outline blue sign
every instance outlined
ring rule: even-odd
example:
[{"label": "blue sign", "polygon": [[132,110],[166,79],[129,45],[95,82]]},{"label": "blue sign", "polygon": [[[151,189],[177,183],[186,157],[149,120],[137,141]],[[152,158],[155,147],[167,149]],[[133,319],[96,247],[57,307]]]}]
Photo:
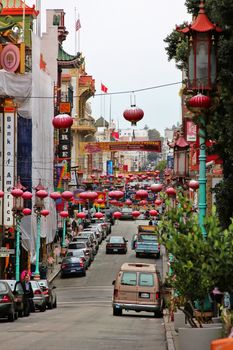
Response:
[{"label": "blue sign", "polygon": [[168,155],[167,158],[167,168],[172,169],[174,168],[174,160],[173,155]]},{"label": "blue sign", "polygon": [[113,161],[112,160],[108,160],[107,163],[107,175],[113,175]]}]

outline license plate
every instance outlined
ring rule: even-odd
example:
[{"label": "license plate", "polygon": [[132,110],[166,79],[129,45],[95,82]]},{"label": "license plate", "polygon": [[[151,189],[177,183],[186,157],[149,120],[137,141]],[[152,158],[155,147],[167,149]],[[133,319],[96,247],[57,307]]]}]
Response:
[{"label": "license plate", "polygon": [[75,273],[76,271],[77,270],[73,269],[72,268],[71,273]]},{"label": "license plate", "polygon": [[113,249],[113,252],[117,252],[119,250],[117,249]]},{"label": "license plate", "polygon": [[150,294],[148,293],[140,293],[140,297],[143,298],[150,298]]}]

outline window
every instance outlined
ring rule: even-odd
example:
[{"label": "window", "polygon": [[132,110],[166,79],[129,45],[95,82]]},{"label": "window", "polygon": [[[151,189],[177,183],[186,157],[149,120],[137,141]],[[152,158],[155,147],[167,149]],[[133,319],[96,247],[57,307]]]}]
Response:
[{"label": "window", "polygon": [[139,286],[143,286],[152,287],[154,286],[154,275],[149,273],[140,273],[139,276]]},{"label": "window", "polygon": [[121,279],[121,284],[124,285],[136,286],[137,282],[137,274],[134,272],[124,272]]}]

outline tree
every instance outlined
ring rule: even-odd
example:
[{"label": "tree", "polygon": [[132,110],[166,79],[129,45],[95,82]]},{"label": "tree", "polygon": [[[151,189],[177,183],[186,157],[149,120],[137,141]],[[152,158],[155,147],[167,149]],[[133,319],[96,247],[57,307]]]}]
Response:
[{"label": "tree", "polygon": [[155,129],[149,129],[148,132],[148,137],[150,141],[156,140],[160,140],[161,138],[160,132]]},{"label": "tree", "polygon": [[[223,179],[222,183],[218,184],[215,189],[217,210],[221,224],[223,228],[228,227],[231,221],[230,218],[233,217],[233,146],[232,140],[233,130],[233,96],[232,92],[233,80],[233,24],[232,20],[233,16],[233,4],[232,0],[206,0],[205,3],[207,13],[212,22],[217,23],[224,31],[219,40],[218,47],[218,92],[220,96],[219,104],[214,112],[209,115],[207,128],[206,132],[207,138],[216,141],[215,145],[211,151],[218,154],[223,161]],[[165,40],[167,45],[166,49],[169,60],[174,59],[178,67],[182,69],[187,67],[187,40],[174,30]],[[199,9],[200,0],[186,0],[186,4],[188,12],[196,16]]]}]

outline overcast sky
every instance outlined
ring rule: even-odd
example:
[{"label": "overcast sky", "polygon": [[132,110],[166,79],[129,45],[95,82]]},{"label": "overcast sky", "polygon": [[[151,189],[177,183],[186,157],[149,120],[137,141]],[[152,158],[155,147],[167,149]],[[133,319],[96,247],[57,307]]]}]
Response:
[{"label": "overcast sky", "polygon": [[[186,20],[190,21],[190,15],[188,15],[184,4],[185,0],[96,0],[42,0],[42,23],[45,23],[45,8],[64,8],[66,13],[65,22],[69,34],[64,46],[65,50],[71,54],[75,54],[75,32],[74,28],[75,18],[75,6],[79,14],[81,25],[79,47],[86,60],[86,72],[94,77],[96,84],[96,93],[99,95],[101,82],[108,88],[108,92],[118,92],[130,91],[177,82],[181,81],[181,72],[175,68],[174,61],[168,62],[165,50],[165,44],[163,40],[176,26]],[[155,128],[163,134],[164,129],[182,120],[179,94],[180,85],[154,89],[136,93],[136,105],[144,110],[144,119],[138,123],[137,129],[143,128],[146,124],[151,128]],[[120,128],[130,127],[130,123],[124,120],[123,111],[130,106],[130,94],[111,95],[111,116]],[[97,96],[91,100],[93,115],[96,119],[102,115],[108,120],[110,115],[109,96],[101,97]],[[31,0],[25,2],[30,5],[36,2]]]}]

